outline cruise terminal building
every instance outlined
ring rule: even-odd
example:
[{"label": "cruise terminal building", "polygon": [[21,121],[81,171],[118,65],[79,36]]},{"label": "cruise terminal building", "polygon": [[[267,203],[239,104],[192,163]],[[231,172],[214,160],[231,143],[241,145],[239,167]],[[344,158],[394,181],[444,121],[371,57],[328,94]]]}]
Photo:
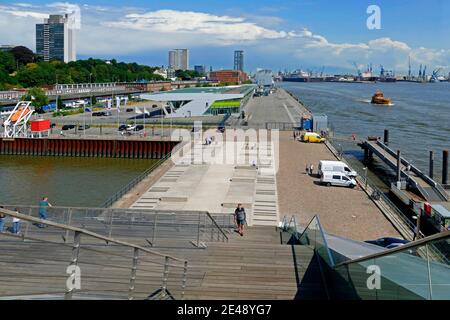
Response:
[{"label": "cruise terminal building", "polygon": [[161,102],[163,105],[164,116],[168,118],[191,117],[240,113],[242,109],[252,96],[257,86],[250,83],[250,85],[243,85],[220,87],[203,87],[189,88],[160,92],[156,93],[142,94],[141,98],[147,100]]}]

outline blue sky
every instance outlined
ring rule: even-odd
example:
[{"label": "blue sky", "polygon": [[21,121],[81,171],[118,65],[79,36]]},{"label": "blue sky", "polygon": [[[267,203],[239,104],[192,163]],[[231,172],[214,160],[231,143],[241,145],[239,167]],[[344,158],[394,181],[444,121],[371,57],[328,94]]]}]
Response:
[{"label": "blue sky", "polygon": [[[413,65],[413,70],[417,70],[420,63],[427,64],[429,69],[442,67],[444,72],[449,72],[450,58],[450,0],[380,0],[376,1],[356,0],[335,1],[329,0],[285,0],[281,1],[251,0],[146,1],[130,0],[125,2],[100,0],[59,2],[49,1],[35,1],[11,2],[0,0],[0,44],[22,44],[34,49],[34,24],[40,21],[45,14],[72,11],[79,6],[81,14],[81,29],[77,31],[77,50],[79,58],[94,57],[133,61],[154,65],[167,65],[167,51],[172,48],[190,48],[190,65],[200,64],[216,68],[232,68],[232,54],[235,49],[243,49],[245,53],[245,66],[249,71],[260,67],[278,70],[299,68],[317,70],[325,66],[325,71],[334,72],[353,69],[353,61],[362,66],[371,62],[375,66],[383,65],[398,72],[406,72],[409,55]],[[381,10],[381,30],[369,30],[366,26],[367,15],[366,10],[370,4],[377,4]]]}]

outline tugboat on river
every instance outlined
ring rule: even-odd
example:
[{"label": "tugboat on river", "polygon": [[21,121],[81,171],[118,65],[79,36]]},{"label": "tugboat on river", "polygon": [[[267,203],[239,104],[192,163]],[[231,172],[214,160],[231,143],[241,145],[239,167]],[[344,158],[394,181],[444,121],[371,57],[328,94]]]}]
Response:
[{"label": "tugboat on river", "polygon": [[377,90],[375,94],[372,96],[371,103],[373,104],[386,105],[390,105],[391,103],[391,99],[383,96],[385,95],[379,90]]}]

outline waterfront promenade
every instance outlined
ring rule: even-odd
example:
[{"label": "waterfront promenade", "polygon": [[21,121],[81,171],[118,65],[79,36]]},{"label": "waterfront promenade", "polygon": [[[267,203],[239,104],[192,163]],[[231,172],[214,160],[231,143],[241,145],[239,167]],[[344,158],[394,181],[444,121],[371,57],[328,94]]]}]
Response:
[{"label": "waterfront promenade", "polygon": [[[246,208],[250,217],[250,223],[275,225],[284,217],[296,216],[298,223],[304,227],[315,214],[319,215],[324,228],[328,233],[357,240],[365,240],[388,236],[400,236],[397,231],[377,207],[359,187],[352,189],[336,187],[327,187],[319,185],[317,177],[305,175],[305,166],[312,163],[317,170],[319,160],[334,160],[334,156],[324,144],[306,144],[293,139],[292,131],[281,131],[279,137],[279,168],[277,174],[264,177],[261,169],[255,170],[248,166],[241,167],[228,164],[168,164],[147,181],[142,182],[114,206],[149,209],[188,210],[205,210],[215,213],[230,214],[238,202],[242,202]],[[266,122],[285,122],[298,123],[303,114],[310,112],[281,88],[275,94],[252,99],[246,109],[249,128],[261,128]],[[201,146],[199,151],[209,153],[213,151],[219,153],[219,146],[218,145]],[[260,223],[256,222],[262,217],[269,217]],[[247,152],[242,148],[241,153]]]}]

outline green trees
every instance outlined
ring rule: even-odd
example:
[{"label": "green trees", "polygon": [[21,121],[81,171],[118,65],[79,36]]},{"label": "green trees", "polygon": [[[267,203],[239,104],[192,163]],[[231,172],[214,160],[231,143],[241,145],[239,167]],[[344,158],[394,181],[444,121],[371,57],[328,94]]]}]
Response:
[{"label": "green trees", "polygon": [[81,60],[68,63],[57,61],[44,62],[35,57],[30,50],[24,47],[18,47],[7,53],[0,51],[0,88],[16,85],[27,88],[36,87],[58,83],[68,83],[111,82],[153,81],[164,80],[162,76],[154,74],[156,68],[135,63],[119,63],[115,60],[107,61],[96,59]]},{"label": "green trees", "polygon": [[202,76],[196,71],[192,70],[176,70],[175,72],[175,76],[183,80],[189,80],[200,77]]},{"label": "green trees", "polygon": [[41,108],[49,103],[48,97],[42,89],[35,87],[34,87],[29,90],[28,91],[22,98],[23,101],[32,101],[32,105],[35,107],[35,111],[39,113],[40,113],[44,110]]}]

